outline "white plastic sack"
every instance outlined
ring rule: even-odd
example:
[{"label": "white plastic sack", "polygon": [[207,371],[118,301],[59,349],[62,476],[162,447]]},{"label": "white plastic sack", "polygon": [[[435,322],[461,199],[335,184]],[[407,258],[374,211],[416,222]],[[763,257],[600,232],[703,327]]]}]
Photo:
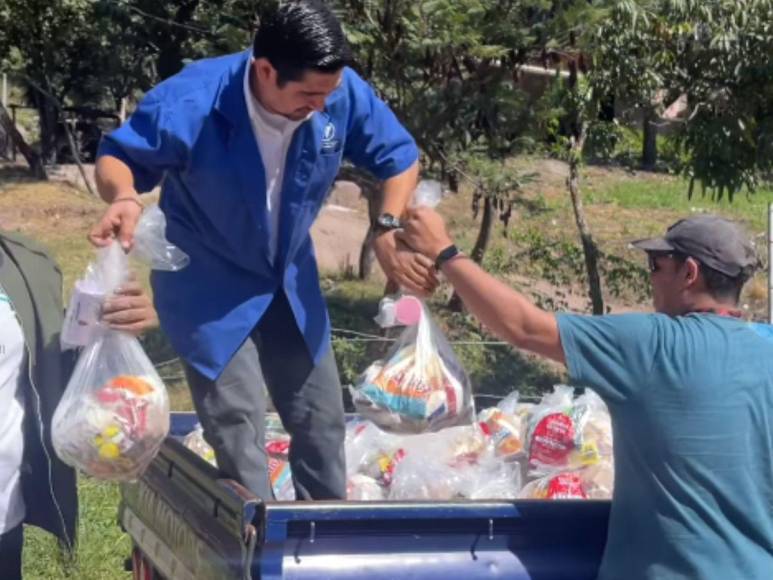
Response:
[{"label": "white plastic sack", "polygon": [[[82,351],[64,394],[54,414],[52,428],[52,438],[56,453],[64,462],[99,479],[124,481],[138,478],[156,454],[169,429],[169,402],[165,386],[136,338],[128,334],[98,324],[89,343]],[[111,295],[128,277],[127,258],[117,241],[97,251],[97,261],[90,266],[90,279],[94,287],[105,296]]]},{"label": "white plastic sack", "polygon": [[474,417],[474,407],[469,379],[444,336],[431,319],[426,305],[422,303],[419,323],[405,329],[385,358],[372,364],[361,376],[352,390],[353,402],[358,412],[365,418],[371,420],[383,429],[397,432],[416,433],[439,430],[446,427],[471,423]]}]

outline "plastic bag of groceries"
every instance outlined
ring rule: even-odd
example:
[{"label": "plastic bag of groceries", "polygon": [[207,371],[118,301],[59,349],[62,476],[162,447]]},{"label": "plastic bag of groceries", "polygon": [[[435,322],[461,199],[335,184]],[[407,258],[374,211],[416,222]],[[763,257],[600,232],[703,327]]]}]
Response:
[{"label": "plastic bag of groceries", "polygon": [[526,427],[526,421],[524,413],[519,412],[518,400],[519,396],[517,391],[510,394],[495,407],[485,408],[478,413],[478,423],[482,431],[488,438],[496,457],[509,461],[519,458],[524,454]]},{"label": "plastic bag of groceries", "polygon": [[558,471],[549,473],[526,484],[519,494],[519,498],[524,499],[577,499],[581,500],[589,498],[587,488],[584,480],[581,474],[577,471]]},{"label": "plastic bag of groceries", "polygon": [[383,431],[370,421],[359,419],[347,423],[345,446],[347,474],[347,498],[361,500],[374,499],[384,499],[388,493],[395,468],[405,455],[404,442],[407,438]]},{"label": "plastic bag of groceries", "polygon": [[534,408],[529,421],[527,436],[529,475],[537,476],[557,470],[566,471],[576,470],[599,463],[612,457],[612,442],[611,419],[605,404],[595,393],[589,390],[579,397],[573,397],[573,387],[561,385],[555,387],[553,392],[545,395],[540,403]]},{"label": "plastic bag of groceries", "polygon": [[268,458],[268,471],[270,483],[275,499],[281,501],[292,501],[296,499],[295,491],[289,459],[290,437],[279,424],[267,420],[265,439],[265,447]]},{"label": "plastic bag of groceries", "polygon": [[[82,351],[64,394],[54,414],[52,426],[52,438],[56,454],[67,464],[100,479],[126,481],[138,478],[156,454],[169,429],[169,401],[165,386],[136,338],[126,333],[112,330],[99,323],[100,313],[96,311],[81,326],[89,331],[76,338],[89,340]],[[97,260],[90,265],[84,278],[76,284],[76,290],[85,290],[89,296],[96,297],[90,304],[99,304],[127,280],[129,275],[128,258],[116,240],[108,246],[97,250]],[[135,237],[136,245],[148,248],[171,245],[163,238],[163,227],[146,228],[142,218]],[[70,304],[77,312],[70,315],[70,322],[83,314],[83,309]],[[153,267],[164,266],[164,260],[157,257]],[[166,263],[166,269],[177,269],[177,264]],[[149,218],[157,221],[158,216],[151,212]],[[181,255],[178,250],[173,257],[177,260]]]},{"label": "plastic bag of groceries", "polygon": [[484,435],[476,425],[445,429],[438,432],[405,437],[405,455],[395,468],[388,499],[395,500],[507,499],[514,499],[520,489],[520,468],[515,464],[508,464],[493,455]]},{"label": "plastic bag of groceries", "polygon": [[[267,465],[269,480],[275,499],[282,501],[292,501],[296,499],[289,458],[290,437],[283,429],[278,421],[274,417],[268,416],[266,420],[265,447],[267,455]],[[202,426],[198,424],[183,440],[185,447],[217,468],[217,463],[213,449],[204,439]]]},{"label": "plastic bag of groceries", "polygon": [[584,404],[576,404],[572,387],[564,385],[554,386],[553,392],[544,395],[540,403],[534,408],[528,424],[527,441],[528,464],[530,475],[538,475],[552,471],[561,470],[568,471],[580,465],[580,454],[583,449],[583,429],[588,416],[589,407]]},{"label": "plastic bag of groceries", "polygon": [[214,466],[217,466],[214,449],[204,440],[203,428],[200,423],[197,423],[193,431],[192,431],[185,436],[183,440],[183,445],[195,454]]},{"label": "plastic bag of groceries", "polygon": [[604,458],[598,462],[586,467],[569,471],[557,471],[547,472],[525,485],[518,498],[527,499],[611,499],[614,487],[614,465],[611,458]]},{"label": "plastic bag of groceries", "polygon": [[439,430],[445,427],[470,423],[474,416],[474,407],[469,379],[442,333],[432,320],[425,304],[421,303],[421,309],[418,324],[406,328],[383,360],[376,361],[360,376],[352,390],[353,402],[358,412],[384,429],[397,432],[414,433]]}]

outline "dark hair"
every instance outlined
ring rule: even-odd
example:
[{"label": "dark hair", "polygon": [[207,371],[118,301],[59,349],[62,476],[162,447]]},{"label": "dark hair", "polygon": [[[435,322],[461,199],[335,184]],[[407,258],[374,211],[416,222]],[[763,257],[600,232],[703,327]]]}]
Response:
[{"label": "dark hair", "polygon": [[701,263],[700,268],[702,274],[708,291],[716,300],[723,302],[731,302],[735,305],[739,304],[742,288],[750,276],[742,273],[734,278],[707,266]]},{"label": "dark hair", "polygon": [[328,6],[320,0],[293,0],[274,6],[261,15],[258,30],[254,38],[253,53],[254,58],[267,58],[278,73],[278,82],[280,86],[292,81],[300,80],[306,71],[335,72],[352,62],[351,52],[340,23]]},{"label": "dark hair", "polygon": [[[739,304],[742,288],[752,275],[748,271],[742,271],[738,276],[733,277],[723,273],[708,266],[696,258],[692,257],[698,264],[708,292],[715,300],[725,303],[731,303],[735,305]],[[679,253],[673,253],[672,255],[676,261],[684,262],[689,256]]]}]

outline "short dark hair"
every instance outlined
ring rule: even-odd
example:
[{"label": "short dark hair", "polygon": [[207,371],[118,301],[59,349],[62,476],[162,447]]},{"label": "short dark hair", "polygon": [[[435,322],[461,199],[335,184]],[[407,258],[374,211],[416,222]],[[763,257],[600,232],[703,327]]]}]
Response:
[{"label": "short dark hair", "polygon": [[736,277],[732,277],[700,263],[700,270],[703,276],[708,292],[717,300],[723,302],[731,303],[735,305],[739,304],[742,289],[749,278],[748,274],[743,273]]},{"label": "short dark hair", "polygon": [[[748,271],[744,270],[736,277],[732,277],[708,266],[696,258],[692,257],[699,264],[699,270],[703,277],[708,293],[716,300],[725,303],[731,303],[736,306],[740,301],[740,298],[743,287],[750,278],[752,274]],[[676,252],[671,254],[674,259],[680,262],[684,262],[689,256]]]},{"label": "short dark hair", "polygon": [[271,6],[259,18],[259,26],[253,42],[253,57],[258,58],[267,58],[278,73],[278,82],[280,86],[292,81],[300,80],[307,71],[311,70],[321,72],[333,73],[352,63],[352,54],[339,20],[325,3],[319,0],[292,0]]}]

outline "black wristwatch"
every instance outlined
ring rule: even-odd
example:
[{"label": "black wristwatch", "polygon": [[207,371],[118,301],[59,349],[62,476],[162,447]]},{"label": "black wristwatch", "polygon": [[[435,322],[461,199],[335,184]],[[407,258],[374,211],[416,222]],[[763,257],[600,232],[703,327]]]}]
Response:
[{"label": "black wristwatch", "polygon": [[401,227],[400,219],[389,213],[382,213],[376,220],[375,229],[382,231],[388,231],[398,229]]},{"label": "black wristwatch", "polygon": [[460,254],[460,252],[456,246],[452,244],[441,251],[436,258],[434,266],[437,271],[440,271],[443,265],[448,261]]}]

